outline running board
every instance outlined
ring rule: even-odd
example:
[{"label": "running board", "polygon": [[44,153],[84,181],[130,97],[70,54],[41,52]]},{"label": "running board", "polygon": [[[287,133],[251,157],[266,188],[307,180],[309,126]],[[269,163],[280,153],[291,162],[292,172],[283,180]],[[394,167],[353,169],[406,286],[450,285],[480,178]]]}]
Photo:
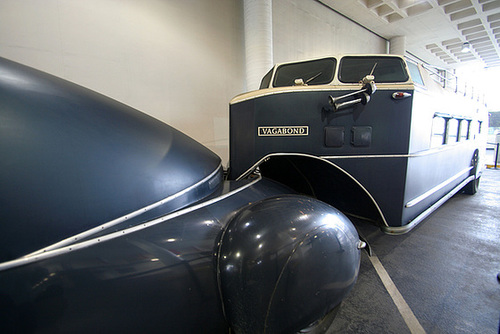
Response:
[{"label": "running board", "polygon": [[403,226],[383,226],[382,228],[383,232],[393,235],[398,235],[407,233],[415,227],[432,213],[436,210],[450,198],[458,192],[470,181],[474,180],[475,176],[471,175],[466,179],[454,188],[447,194],[407,224]]}]

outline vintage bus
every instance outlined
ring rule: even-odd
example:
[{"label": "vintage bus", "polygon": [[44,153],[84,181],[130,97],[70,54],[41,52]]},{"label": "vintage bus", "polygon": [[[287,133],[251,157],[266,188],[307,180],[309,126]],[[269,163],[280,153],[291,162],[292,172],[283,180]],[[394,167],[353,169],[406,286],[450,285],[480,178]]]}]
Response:
[{"label": "vintage bus", "polygon": [[361,218],[380,226],[386,233],[397,234],[408,232],[459,190],[473,195],[477,190],[484,163],[487,123],[487,115],[483,101],[470,93],[466,94],[437,77],[425,67],[397,55],[343,55],[275,65],[263,78],[260,89],[237,96],[230,103],[230,154],[228,178],[240,179],[256,172],[285,184],[302,193],[315,197],[332,205],[351,217]]}]

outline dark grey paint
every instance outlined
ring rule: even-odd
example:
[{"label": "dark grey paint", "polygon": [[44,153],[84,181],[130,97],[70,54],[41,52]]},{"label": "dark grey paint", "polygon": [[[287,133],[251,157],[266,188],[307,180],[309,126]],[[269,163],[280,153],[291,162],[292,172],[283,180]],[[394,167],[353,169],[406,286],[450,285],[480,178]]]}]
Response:
[{"label": "dark grey paint", "polygon": [[[244,209],[229,224],[223,237],[219,260],[220,280],[225,310],[230,322],[237,333],[292,333],[298,328],[306,328],[310,323],[311,316],[323,310],[330,310],[340,303],[346,292],[351,289],[357,276],[357,268],[349,264],[360,262],[357,249],[343,247],[343,245],[357,243],[357,234],[353,227],[345,224],[346,217],[339,212],[331,212],[325,203],[295,196],[269,198]],[[304,223],[304,216],[309,217]]]},{"label": "dark grey paint", "polygon": [[[0,332],[73,333],[117,332],[126,333],[222,333],[249,321],[257,325],[248,332],[282,332],[295,331],[316,321],[336,307],[355,282],[359,267],[358,235],[349,220],[335,209],[317,200],[293,194],[291,189],[268,179],[247,179],[239,181],[223,181],[219,158],[201,145],[174,129],[131,108],[103,96],[57,78],[0,58]],[[23,256],[176,194],[186,191],[175,199],[108,228],[97,231],[37,256]],[[239,288],[248,286],[258,290],[263,302],[255,303],[255,296],[238,294]],[[232,261],[243,270],[229,273],[227,265]],[[274,312],[272,322],[261,317],[268,308]],[[241,226],[250,221],[255,229],[244,230]],[[267,246],[260,251],[256,247],[255,239]],[[251,304],[252,310],[243,310],[238,306]],[[262,258],[261,264],[251,263],[257,257]],[[289,301],[285,308],[281,307],[281,299]],[[268,289],[275,286],[277,293]]]},{"label": "dark grey paint", "polygon": [[[271,95],[258,97],[231,105],[230,116],[230,176],[236,178],[266,155],[276,153],[305,153],[315,157],[342,156],[354,156],[358,157],[382,155],[394,157],[343,159],[325,159],[346,171],[363,185],[368,192],[375,198],[390,225],[399,226],[403,224],[401,220],[409,143],[410,122],[412,99],[396,101],[391,98],[392,90],[378,90],[373,94],[369,103],[334,112],[329,105],[327,97],[347,94],[351,91],[316,91],[312,89],[298,92],[283,92]],[[257,137],[257,126],[309,125],[309,135],[292,137]],[[325,178],[314,183],[316,193],[327,193],[337,192],[339,197],[356,190],[359,186],[350,183],[347,187],[337,187],[337,180]],[[347,212],[358,215],[356,202],[342,204],[337,201],[332,202],[328,197],[317,197]],[[320,170],[334,167],[326,163],[312,172],[306,171],[312,167],[303,162],[300,174],[310,174],[312,178],[322,173],[335,173]],[[327,137],[333,127],[343,134],[343,140]],[[275,174],[286,174],[288,169],[280,169]],[[377,219],[373,214],[370,218]],[[284,179],[279,180],[286,183]]]}]

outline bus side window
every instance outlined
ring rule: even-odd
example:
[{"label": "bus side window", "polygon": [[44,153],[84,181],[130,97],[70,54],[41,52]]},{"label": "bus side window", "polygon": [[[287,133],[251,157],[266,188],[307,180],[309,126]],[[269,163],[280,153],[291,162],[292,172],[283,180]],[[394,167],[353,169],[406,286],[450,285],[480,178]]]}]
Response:
[{"label": "bus side window", "polygon": [[447,125],[446,138],[446,144],[451,144],[457,142],[458,138],[458,136],[457,138],[459,128],[458,127],[459,123],[457,119],[448,119]]},{"label": "bus side window", "polygon": [[413,63],[408,61],[407,63],[411,78],[412,78],[413,82],[418,84],[422,86],[424,86],[424,83],[418,67],[417,65]]},{"label": "bus side window", "polygon": [[442,145],[446,142],[444,141],[445,137],[446,123],[447,123],[445,118],[438,116],[434,116],[432,126],[431,147],[437,147]]},{"label": "bus side window", "polygon": [[460,121],[459,132],[459,141],[462,141],[470,139],[470,133],[469,135],[470,129],[470,120],[468,120],[464,119]]}]

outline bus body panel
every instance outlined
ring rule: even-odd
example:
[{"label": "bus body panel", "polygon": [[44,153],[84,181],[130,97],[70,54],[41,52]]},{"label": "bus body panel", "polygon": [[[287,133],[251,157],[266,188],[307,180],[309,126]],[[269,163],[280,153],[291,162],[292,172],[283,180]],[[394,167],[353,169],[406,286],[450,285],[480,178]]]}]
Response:
[{"label": "bus body panel", "polygon": [[[340,202],[347,200],[332,192],[350,192],[350,200],[355,202],[355,196],[364,192],[379,212],[379,217],[374,220],[388,231],[393,227],[399,228],[417,222],[427,210],[468,181],[480,177],[484,132],[481,128],[486,119],[477,97],[463,96],[447,89],[433,79],[425,68],[404,61],[402,57],[390,55],[364,55],[334,57],[336,66],[330,83],[324,84],[329,77],[325,72],[332,61],[315,60],[277,65],[268,73],[259,90],[235,97],[230,104],[230,178],[237,178],[261,166],[264,171],[286,183],[285,177],[305,178],[309,181],[310,194],[342,209]],[[370,69],[375,76],[376,92],[365,94],[369,89],[365,80],[371,80],[369,75],[357,84],[354,79]],[[306,163],[290,158],[303,155],[325,160],[325,164],[319,165],[311,160],[309,166],[316,174],[307,171]],[[341,177],[345,174],[354,181],[348,182],[325,179],[320,183],[317,175],[324,177]],[[336,169],[342,172],[321,172],[318,166]],[[287,156],[291,163],[277,162],[277,156]],[[338,188],[340,184],[345,187],[360,187],[361,192]],[[364,70],[356,69],[355,62],[358,57]],[[276,161],[275,169],[281,168],[281,174],[269,166]],[[367,61],[373,58],[374,66],[367,66]],[[298,172],[292,172],[287,169],[295,168]],[[312,83],[316,80],[322,81],[316,85]],[[399,82],[390,80],[398,77]],[[382,82],[377,82],[378,75]],[[280,74],[282,68],[287,70]]]}]

